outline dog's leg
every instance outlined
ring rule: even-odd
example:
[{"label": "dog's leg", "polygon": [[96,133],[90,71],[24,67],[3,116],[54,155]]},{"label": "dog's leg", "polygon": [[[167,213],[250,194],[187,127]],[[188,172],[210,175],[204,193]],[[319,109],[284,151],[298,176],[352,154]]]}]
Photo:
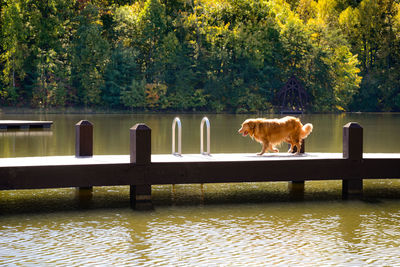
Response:
[{"label": "dog's leg", "polygon": [[296,151],[295,155],[299,155],[300,154],[301,144],[302,143],[298,142],[294,145],[296,146]]},{"label": "dog's leg", "polygon": [[271,151],[275,152],[276,153],[280,152],[279,151],[279,149],[278,149],[274,146],[271,144],[270,144],[268,149]]},{"label": "dog's leg", "polygon": [[289,147],[288,153],[293,153],[293,151],[295,144],[291,142],[289,143],[290,145],[290,149]]},{"label": "dog's leg", "polygon": [[288,143],[290,145],[289,149],[287,153],[292,153],[293,149],[293,143],[292,143],[290,138],[288,137],[287,136],[284,140],[284,142]]},{"label": "dog's leg", "polygon": [[290,143],[290,149],[289,147],[288,153],[292,153],[293,148],[293,144]]},{"label": "dog's leg", "polygon": [[265,143],[262,143],[262,148],[261,152],[256,155],[262,155],[266,152],[267,146]]}]

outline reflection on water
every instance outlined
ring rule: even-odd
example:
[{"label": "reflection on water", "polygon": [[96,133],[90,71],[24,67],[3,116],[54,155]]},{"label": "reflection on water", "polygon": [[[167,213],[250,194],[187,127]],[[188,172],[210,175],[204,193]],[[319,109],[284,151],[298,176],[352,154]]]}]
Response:
[{"label": "reflection on water", "polygon": [[[400,216],[399,201],[388,199],[373,203],[358,201],[345,201],[335,200],[335,191],[340,190],[340,185],[333,182],[331,192],[320,201],[312,201],[313,190],[326,190],[320,182],[312,182],[306,191],[306,202],[285,201],[284,183],[222,185],[205,185],[204,205],[197,205],[201,200],[200,185],[181,186],[175,190],[176,202],[171,205],[162,205],[163,200],[171,195],[171,186],[156,186],[154,197],[159,206],[152,212],[139,212],[128,209],[128,188],[109,187],[94,190],[93,208],[86,210],[60,208],[56,211],[47,211],[1,216],[0,262],[4,265],[118,265],[136,265],[203,266],[209,265],[230,266],[262,266],[274,264],[312,266],[321,265],[336,265],[359,266],[369,264],[395,266],[399,260]],[[73,193],[64,191],[64,203],[73,204]],[[98,209],[103,197],[113,204],[107,208]],[[39,194],[35,204],[40,204],[40,198],[46,198]],[[279,200],[269,199],[265,195],[276,196]],[[397,193],[400,193],[400,184],[396,181]],[[242,202],[247,199],[254,203]],[[59,193],[49,191],[49,195]],[[257,198],[262,201],[255,203]]]},{"label": "reflection on water", "polygon": [[[323,265],[359,266],[363,265],[396,266],[400,259],[400,180],[369,180],[364,182],[364,201],[341,201],[341,181],[320,181],[306,182],[303,201],[294,201],[289,194],[287,183],[256,183],[153,186],[153,198],[156,209],[150,212],[140,212],[129,210],[129,187],[94,187],[92,200],[83,203],[79,202],[74,188],[37,190],[0,191],[0,265],[61,265],[76,266],[87,265],[96,266],[100,265],[131,266],[139,265],[202,266],[262,266],[275,264],[308,266]],[[0,157],[55,155],[74,155],[74,124],[82,119],[87,119],[94,123],[94,154],[127,154],[129,150],[129,128],[139,122],[144,122],[152,128],[152,153],[171,153],[171,125],[174,115],[85,115],[7,116],[1,115],[0,119],[16,119],[53,120],[52,134],[36,131],[31,134],[18,134],[14,132],[0,132]],[[303,115],[302,121],[314,123],[314,131],[307,140],[306,151],[341,152],[342,126],[349,121],[358,121],[364,128],[365,152],[399,152],[400,148],[395,138],[400,129],[400,116],[396,114],[349,114],[343,115]],[[207,115],[211,123],[211,152],[257,152],[261,148],[253,140],[239,136],[236,132],[246,115]],[[202,115],[182,115],[183,153],[198,153],[200,149],[199,130]]]},{"label": "reflection on water", "polygon": [[17,137],[26,136],[30,137],[41,136],[45,136],[49,137],[53,135],[53,133],[51,130],[47,129],[41,130],[43,129],[37,130],[39,129],[32,129],[28,130],[14,130],[0,131],[0,136],[5,138],[6,137]]}]

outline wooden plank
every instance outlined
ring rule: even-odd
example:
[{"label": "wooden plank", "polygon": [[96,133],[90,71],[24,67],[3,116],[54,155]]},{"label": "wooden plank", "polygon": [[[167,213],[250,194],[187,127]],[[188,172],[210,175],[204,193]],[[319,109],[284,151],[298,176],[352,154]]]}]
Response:
[{"label": "wooden plank", "polygon": [[[199,183],[211,183],[265,181],[283,181],[303,179],[324,179],[344,177],[349,167],[346,160],[316,160],[319,162],[309,161],[269,161],[247,162],[199,162],[153,163],[149,166],[142,166],[128,163],[124,164],[101,164],[79,165],[30,166],[10,167],[0,167],[0,189],[24,189],[95,186],[118,185],[170,184]],[[324,172],[312,171],[315,166],[319,169],[323,168]],[[301,168],[301,172],[294,173],[290,170]]]},{"label": "wooden plank", "polygon": [[38,125],[49,124],[53,124],[53,121],[37,121],[19,120],[0,120],[0,125],[17,125],[15,126],[24,125]]},{"label": "wooden plank", "polygon": [[[170,154],[155,154],[151,155],[151,163],[171,163],[194,162],[231,162],[268,161],[295,161],[333,159],[343,159],[342,154],[340,153],[306,153],[302,155],[295,155],[287,153],[278,153],[264,154],[263,156],[259,156],[254,153],[236,153],[228,154],[223,153],[219,154],[213,154],[210,156],[198,154],[182,154],[182,156],[177,156]],[[0,167],[27,166],[45,166],[68,165],[87,165],[110,164],[119,164],[130,163],[130,155],[96,155],[92,157],[58,156],[32,157],[0,158]],[[389,159],[398,160],[400,159],[400,154],[396,153],[363,153],[363,161],[372,160],[381,160],[385,161]]]},{"label": "wooden plank", "polygon": [[99,156],[87,157],[60,156],[52,157],[9,158],[0,159],[0,189],[27,189],[123,185],[175,184],[196,183],[256,182],[265,181],[286,181],[352,179],[400,178],[400,154],[377,154],[375,159],[368,155],[362,161],[353,161],[341,158],[338,154],[324,153],[308,153],[307,156],[291,156],[272,154],[265,156],[255,156],[251,154],[216,154],[211,157],[200,155],[185,155],[180,158],[172,155],[152,155],[152,162],[148,165],[139,165],[130,163],[130,155]]},{"label": "wooden plank", "polygon": [[342,153],[306,153],[297,155],[289,153],[271,153],[260,156],[255,153],[219,153],[217,154],[206,155],[196,154],[183,154],[180,156],[169,154],[158,154],[152,155],[151,159],[153,163],[170,162],[231,162],[246,161],[244,162],[253,161],[269,161],[292,160],[302,160],[325,159],[342,159]]},{"label": "wooden plank", "polygon": [[53,123],[53,121],[36,121],[16,120],[0,120],[0,129],[5,130],[5,129],[14,128],[26,129],[33,128],[50,128]]},{"label": "wooden plank", "polygon": [[396,178],[400,178],[400,161],[398,157],[392,157],[394,156],[386,158],[368,158],[363,160],[364,169],[363,169],[362,178],[367,179],[377,179]]},{"label": "wooden plank", "polygon": [[285,181],[318,180],[346,178],[348,175],[348,168],[358,169],[358,167],[353,165],[347,161],[342,159],[323,159],[325,160],[269,161],[226,162],[196,162],[174,163],[153,163],[149,169],[146,178],[153,184],[168,184],[173,183],[177,184],[192,183],[214,183],[237,182]]},{"label": "wooden plank", "polygon": [[[287,153],[282,153],[266,154],[262,156],[259,156],[254,153],[240,153],[226,154],[223,153],[219,154],[213,154],[210,156],[198,154],[184,154],[181,156],[177,156],[170,154],[155,154],[151,155],[151,163],[194,162],[234,162],[241,161],[245,162],[252,161],[269,161],[292,160],[334,159],[340,159],[342,158],[340,153],[309,153],[299,156]],[[130,163],[130,155],[96,155],[92,157],[59,156],[35,157],[0,158],[0,167],[25,166],[45,166],[68,165],[85,165]],[[396,155],[400,158],[400,154]]]},{"label": "wooden plank", "polygon": [[88,157],[62,156],[36,157],[28,157],[6,158],[0,158],[0,167],[18,167],[41,166],[53,166],[90,165],[113,164],[129,163],[129,155],[96,155],[98,156]]},{"label": "wooden plank", "polygon": [[[299,156],[287,153],[282,153],[266,154],[261,156],[251,153],[241,154],[243,153],[222,154],[212,154],[211,156],[196,154],[182,154],[182,156],[177,156],[169,154],[155,154],[151,155],[151,163],[158,163],[203,162],[232,162],[267,161],[295,161],[331,159],[342,159],[342,153],[307,153]],[[130,163],[130,155],[96,155],[92,157],[59,156],[35,157],[0,158],[0,167],[27,166],[46,166],[69,165],[87,165],[110,164],[119,164]],[[394,153],[378,153],[368,154],[368,153],[364,155],[363,161],[374,160],[372,161],[380,160],[385,161],[390,159],[395,160],[400,160],[400,154]]]},{"label": "wooden plank", "polygon": [[49,166],[31,166],[14,168],[12,167],[4,167],[0,168],[0,189],[31,189],[52,188],[75,187],[104,186],[139,184],[143,184],[144,174],[144,169],[139,166],[134,166],[131,164],[102,164],[98,165],[71,165],[67,166],[63,165]]}]

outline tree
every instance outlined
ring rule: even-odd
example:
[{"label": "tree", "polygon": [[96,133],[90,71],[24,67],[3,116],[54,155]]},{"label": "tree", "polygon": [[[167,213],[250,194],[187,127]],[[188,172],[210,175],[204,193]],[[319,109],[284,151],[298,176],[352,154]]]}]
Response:
[{"label": "tree", "polygon": [[143,54],[143,60],[145,71],[146,78],[148,82],[157,82],[160,74],[160,70],[155,62],[157,48],[160,42],[163,38],[166,32],[167,27],[165,10],[165,6],[158,0],[147,0],[145,3],[143,8],[140,13],[138,18],[138,22],[140,33],[140,49]]},{"label": "tree", "polygon": [[351,46],[351,50],[358,55],[361,65],[361,74],[364,78],[361,84],[360,93],[356,95],[354,99],[353,108],[359,110],[384,110],[389,111],[395,108],[394,100],[399,91],[399,59],[398,46],[396,47],[399,41],[398,36],[399,31],[396,27],[396,21],[398,21],[399,4],[389,0],[385,1],[367,0],[363,0],[358,5],[349,7],[340,14],[339,21],[341,30],[347,37]]},{"label": "tree", "polygon": [[277,102],[276,93],[293,73],[301,80],[309,96],[310,104],[308,110],[322,112],[353,110],[400,111],[400,2],[391,0],[272,0],[143,0],[139,1],[113,0],[79,1],[57,0],[36,1],[20,0],[0,0],[0,101],[2,105],[30,105],[34,107],[73,106],[103,106],[117,109],[122,108],[164,110],[208,110],[236,112],[253,112],[271,109]]},{"label": "tree", "polygon": [[24,92],[22,92],[20,82],[25,78],[26,74],[23,66],[24,64],[24,58],[27,52],[28,48],[26,44],[28,34],[23,19],[22,1],[10,1],[2,8],[1,19],[1,45],[4,52],[1,54],[0,61],[3,65],[1,79],[5,86],[5,88],[1,88],[0,95],[5,101],[11,104],[14,104],[24,96]]},{"label": "tree", "polygon": [[[111,108],[121,108],[123,103],[121,101],[121,92],[131,91],[132,87],[137,88],[136,81],[142,79],[140,68],[137,63],[138,52],[133,48],[120,45],[115,48],[112,52],[111,57],[104,74],[104,78],[105,82],[102,88],[101,96],[105,105]],[[127,106],[125,101],[125,106],[134,107],[130,101]]]},{"label": "tree", "polygon": [[122,88],[120,97],[123,104],[127,107],[132,109],[137,108],[142,109],[146,107],[146,92],[145,94],[146,88],[146,84],[145,80],[139,81],[133,79],[130,86],[127,88]]},{"label": "tree", "polygon": [[74,85],[78,90],[77,94],[80,104],[89,105],[96,105],[100,104],[101,98],[101,88],[104,83],[103,75],[109,59],[109,44],[102,36],[102,28],[99,22],[99,9],[89,3],[81,12],[80,16],[78,17],[79,25],[73,44],[72,55],[72,77]]},{"label": "tree", "polygon": [[30,45],[32,63],[30,70],[32,78],[32,97],[31,104],[35,107],[65,106],[71,100],[70,91],[70,64],[68,52],[70,45],[68,38],[71,34],[72,27],[66,19],[72,15],[73,11],[73,4],[65,0],[50,0],[46,1],[40,1],[31,3],[27,3],[27,7],[32,12],[29,21],[33,34],[37,36]]}]

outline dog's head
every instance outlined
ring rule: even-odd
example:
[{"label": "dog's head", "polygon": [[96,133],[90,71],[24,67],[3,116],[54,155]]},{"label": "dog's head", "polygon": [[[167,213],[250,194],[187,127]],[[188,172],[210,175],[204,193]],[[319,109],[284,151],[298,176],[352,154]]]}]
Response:
[{"label": "dog's head", "polygon": [[254,136],[254,131],[256,124],[254,120],[252,119],[247,119],[242,123],[241,128],[237,131],[244,136],[250,135],[251,137]]}]

